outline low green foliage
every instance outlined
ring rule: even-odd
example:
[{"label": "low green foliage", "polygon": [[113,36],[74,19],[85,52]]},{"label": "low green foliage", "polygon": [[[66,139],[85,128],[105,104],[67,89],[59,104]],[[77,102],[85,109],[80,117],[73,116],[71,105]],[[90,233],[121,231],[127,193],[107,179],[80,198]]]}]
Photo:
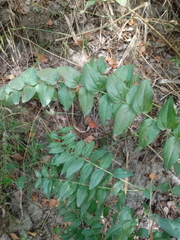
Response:
[{"label": "low green foliage", "polygon": [[[77,98],[85,117],[89,114],[94,104],[95,98],[98,103],[99,116],[103,126],[107,126],[109,119],[114,119],[113,134],[117,136],[125,132],[134,120],[137,115],[143,114],[145,119],[140,126],[138,132],[138,148],[144,148],[154,142],[154,141],[162,131],[166,131],[168,136],[164,145],[163,152],[164,166],[167,171],[174,165],[176,175],[179,176],[180,172],[178,160],[180,157],[180,125],[172,96],[168,99],[161,108],[157,116],[151,116],[151,112],[153,108],[153,99],[152,88],[149,80],[144,80],[137,83],[138,76],[133,75],[134,65],[123,66],[108,76],[103,74],[106,69],[106,65],[103,58],[99,58],[96,62],[93,58],[89,63],[84,65],[82,73],[71,67],[59,67],[55,69],[49,68],[37,71],[34,67],[28,69],[18,77],[14,79],[0,89],[0,99],[5,100],[9,103],[16,104],[27,102],[32,98],[38,98],[44,108],[52,101],[58,99],[63,106],[65,110],[69,109],[76,98]],[[66,127],[50,134],[52,141],[49,146],[50,152],[53,156],[50,166],[43,166],[42,171],[34,171],[38,179],[35,186],[36,188],[42,186],[43,192],[48,198],[53,194],[61,200],[60,210],[59,214],[64,217],[64,222],[71,222],[62,235],[62,239],[103,239],[133,239],[133,236],[149,236],[149,232],[143,229],[136,231],[137,219],[133,214],[133,210],[124,205],[126,197],[123,187],[126,178],[132,176],[132,173],[120,168],[112,169],[112,164],[113,154],[108,147],[105,146],[101,149],[94,150],[94,142],[88,143],[82,140],[77,142],[76,136],[71,127]],[[154,218],[166,233],[163,239],[169,239],[169,234],[176,237],[172,232],[177,222],[166,222],[157,217]],[[179,187],[169,188],[169,185],[165,184],[160,187],[163,193],[170,189],[174,195],[179,196]],[[148,189],[143,189],[137,186],[134,186],[137,190],[142,191],[147,198],[151,198],[151,192],[156,190],[155,185]],[[108,229],[105,228],[104,220],[110,213],[113,220],[112,226]],[[117,201],[112,205],[105,204],[109,196],[115,196]],[[158,239],[162,238],[162,233],[154,233],[154,239]],[[19,188],[24,188],[23,181],[18,181]],[[166,230],[167,224],[171,225],[172,229]]]}]

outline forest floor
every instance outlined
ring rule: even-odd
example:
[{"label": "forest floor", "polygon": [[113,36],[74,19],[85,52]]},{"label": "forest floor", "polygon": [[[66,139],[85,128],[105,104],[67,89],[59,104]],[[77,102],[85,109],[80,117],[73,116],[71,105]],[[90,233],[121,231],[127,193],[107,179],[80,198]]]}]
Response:
[{"label": "forest floor", "polygon": [[[10,80],[18,76],[26,69],[34,66],[38,69],[43,69],[48,67],[71,66],[82,72],[83,65],[93,58],[97,59],[102,56],[106,61],[108,67],[106,73],[111,73],[123,65],[135,64],[135,74],[139,74],[141,79],[149,79],[153,88],[154,103],[162,105],[169,95],[173,96],[176,107],[180,108],[180,4],[176,1],[169,1],[161,0],[150,3],[134,1],[127,10],[114,1],[103,2],[99,1],[86,9],[83,0],[30,0],[24,1],[18,0],[14,1],[2,0],[0,4],[0,87]],[[31,100],[31,102],[10,108],[2,106],[0,118],[1,124],[0,132],[2,139],[1,158],[0,215],[0,240],[16,239],[31,240],[61,239],[58,233],[58,229],[66,227],[58,213],[58,201],[52,197],[50,200],[45,198],[40,189],[33,190],[36,179],[32,170],[41,168],[44,163],[49,163],[51,159],[47,149],[48,143],[48,133],[54,131],[60,126],[72,126],[71,111],[64,111],[63,107],[55,101],[43,110],[37,100]],[[105,141],[109,144],[116,141],[112,148],[115,155],[114,167],[119,166],[126,168],[127,151],[129,155],[129,162],[128,171],[135,173],[130,182],[146,189],[151,184],[158,185],[165,181],[179,185],[179,179],[170,171],[165,173],[161,156],[163,135],[159,137],[151,147],[141,150],[137,150],[137,139],[127,132],[122,140],[117,142],[120,138],[111,138],[111,125],[103,129],[98,119],[96,105],[88,116],[100,127],[93,129],[86,133],[77,132],[78,139],[86,139],[90,136],[93,136],[98,145],[102,146]],[[151,206],[152,212],[171,219],[180,217],[176,205],[180,200],[177,196],[175,200],[170,194],[157,192],[152,200]],[[148,223],[144,213],[143,203],[149,204],[149,200],[145,199],[140,193],[130,193],[127,199],[127,204],[134,209],[141,219],[140,227],[147,227]],[[86,130],[85,120],[79,106],[75,103],[75,121],[79,129]],[[21,190],[13,183],[8,183],[7,176],[15,180],[21,176],[26,176],[26,184]],[[137,118],[132,128],[137,128],[143,119]],[[152,173],[156,175],[153,181],[148,175]],[[4,148],[4,138],[9,145]]]}]

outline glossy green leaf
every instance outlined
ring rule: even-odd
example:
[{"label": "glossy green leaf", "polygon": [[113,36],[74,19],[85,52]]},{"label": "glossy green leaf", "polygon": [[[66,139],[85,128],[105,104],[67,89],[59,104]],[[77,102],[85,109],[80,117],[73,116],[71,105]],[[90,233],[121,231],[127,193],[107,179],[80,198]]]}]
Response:
[{"label": "glossy green leaf", "polygon": [[157,126],[162,130],[168,129],[172,129],[176,127],[177,123],[177,116],[174,108],[174,104],[173,97],[170,97],[165,103],[162,107],[157,117]]},{"label": "glossy green leaf", "polygon": [[124,183],[121,181],[117,181],[113,186],[111,190],[111,195],[117,195],[115,194],[119,193],[120,190],[122,190]]},{"label": "glossy green leaf", "polygon": [[80,207],[83,202],[85,199],[88,192],[88,187],[86,186],[80,186],[77,191],[77,207]]},{"label": "glossy green leaf", "polygon": [[121,79],[117,77],[113,74],[109,75],[107,82],[107,91],[109,96],[113,102],[118,103],[119,103],[121,99],[124,99],[128,91],[128,89],[125,84]]},{"label": "glossy green leaf", "polygon": [[85,140],[82,140],[78,141],[78,142],[75,149],[75,154],[77,157],[81,155],[83,152],[86,145],[86,144]]},{"label": "glossy green leaf", "polygon": [[47,178],[43,179],[42,183],[42,187],[43,191],[47,198],[51,197],[50,196],[50,194],[52,190],[52,180],[50,179],[45,179]]},{"label": "glossy green leaf", "polygon": [[38,70],[34,68],[28,68],[28,69],[24,71],[21,75],[23,82],[31,86],[33,86],[37,84],[39,80],[38,76],[37,75]]},{"label": "glossy green leaf", "polygon": [[65,85],[59,89],[58,94],[60,102],[64,107],[65,110],[68,110],[72,104],[72,103],[74,100],[75,94],[74,90],[68,89]]},{"label": "glossy green leaf", "polygon": [[67,87],[75,89],[78,86],[81,74],[80,72],[79,72],[75,69],[71,67],[67,66],[61,66],[63,67],[58,67],[57,70],[58,73],[61,78],[64,82]]},{"label": "glossy green leaf", "polygon": [[110,120],[112,116],[112,103],[111,103],[109,98],[107,94],[105,95],[103,95],[99,100],[99,113],[100,119],[104,127],[105,125],[106,127],[107,121],[108,120]]},{"label": "glossy green leaf", "polygon": [[52,86],[48,85],[43,82],[40,83],[36,85],[36,90],[39,96],[40,101],[43,107],[46,107],[52,100],[54,94],[54,90],[55,90],[54,86]]},{"label": "glossy green leaf", "polygon": [[138,134],[138,142],[140,147],[143,148],[144,148],[150,144],[155,140],[158,135],[160,131],[161,130],[157,127],[157,123],[152,119],[146,119],[140,126]]},{"label": "glossy green leaf", "polygon": [[90,112],[93,106],[94,100],[94,94],[93,94],[89,92],[83,87],[81,87],[81,88],[78,92],[78,96],[79,102],[83,112],[84,116],[87,116]]},{"label": "glossy green leaf", "polygon": [[100,169],[96,169],[91,176],[90,181],[89,189],[91,190],[92,189],[96,187],[101,181],[104,176],[104,171]]},{"label": "glossy green leaf", "polygon": [[104,83],[104,77],[92,67],[88,64],[85,64],[84,66],[83,73],[81,79],[82,82],[85,87],[89,92],[94,94],[98,93],[99,89],[100,91]]},{"label": "glossy green leaf", "polygon": [[28,102],[31,98],[32,99],[36,92],[36,91],[35,87],[29,86],[28,85],[24,87],[22,93],[22,103]]},{"label": "glossy green leaf", "polygon": [[176,137],[180,137],[180,121],[175,128],[173,130],[173,135]]},{"label": "glossy green leaf", "polygon": [[99,158],[100,163],[100,167],[104,169],[106,169],[110,167],[112,163],[113,155],[111,152],[109,152],[105,153],[101,158]]},{"label": "glossy green leaf", "polygon": [[10,87],[16,90],[22,90],[24,86],[23,78],[20,76],[18,77],[17,77],[12,80],[8,83]]},{"label": "glossy green leaf", "polygon": [[118,79],[120,79],[128,85],[129,88],[130,86],[133,82],[133,77],[134,65],[132,64],[130,65],[126,65],[122,66],[115,71],[114,74]]},{"label": "glossy green leaf", "polygon": [[80,176],[80,183],[84,183],[87,178],[88,180],[88,178],[92,172],[93,168],[93,165],[89,163],[86,163],[82,168]]},{"label": "glossy green leaf", "polygon": [[155,220],[162,229],[169,234],[174,237],[178,239],[180,239],[180,227],[179,229],[180,223],[180,219],[176,219],[172,220],[159,217],[161,216],[155,215]]},{"label": "glossy green leaf", "polygon": [[171,189],[172,193],[173,194],[177,196],[180,196],[180,186],[175,186]]},{"label": "glossy green leaf", "polygon": [[72,161],[70,166],[69,166],[67,170],[66,177],[68,177],[72,175],[80,170],[84,164],[84,160],[82,159],[76,159]]},{"label": "glossy green leaf", "polygon": [[66,159],[70,160],[71,158],[72,162],[74,158],[70,153],[66,152],[63,152],[59,155],[55,155],[52,160],[51,163],[51,165],[59,166],[59,165],[64,163],[68,160]]},{"label": "glossy green leaf", "polygon": [[89,143],[84,147],[83,152],[84,153],[82,153],[84,158],[86,158],[90,156],[94,149],[95,142],[94,141]]},{"label": "glossy green leaf", "polygon": [[15,105],[19,104],[21,96],[22,96],[22,91],[13,90],[12,95],[11,93],[11,98],[14,105],[15,103]]},{"label": "glossy green leaf", "polygon": [[124,178],[129,177],[134,175],[130,172],[126,170],[120,168],[116,168],[114,172],[114,177],[117,178]]},{"label": "glossy green leaf", "polygon": [[37,76],[41,79],[40,80],[47,84],[54,85],[58,84],[57,83],[57,79],[58,81],[60,77],[59,77],[57,69],[50,68],[46,68],[37,72]]},{"label": "glossy green leaf", "polygon": [[116,136],[124,132],[129,126],[133,121],[136,116],[136,114],[132,108],[126,104],[122,104],[117,112],[115,116],[114,126],[113,133],[114,131],[114,136]]},{"label": "glossy green leaf", "polygon": [[179,158],[180,160],[180,138],[174,137],[170,137],[166,142],[164,147],[163,150],[163,156],[165,168],[168,170],[178,161]]},{"label": "glossy green leaf", "polygon": [[144,80],[139,86],[134,97],[133,108],[136,113],[138,113],[138,114],[143,112],[146,113],[150,112],[152,108],[152,88],[149,80]]}]

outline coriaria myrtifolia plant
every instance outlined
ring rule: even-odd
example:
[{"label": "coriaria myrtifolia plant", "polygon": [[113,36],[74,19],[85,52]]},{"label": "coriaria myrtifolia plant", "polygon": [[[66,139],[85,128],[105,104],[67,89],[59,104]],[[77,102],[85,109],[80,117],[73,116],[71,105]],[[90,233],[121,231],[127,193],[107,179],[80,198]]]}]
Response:
[{"label": "coriaria myrtifolia plant", "polygon": [[[167,131],[169,136],[164,145],[162,154],[166,171],[173,167],[177,176],[180,175],[180,169],[178,161],[180,157],[180,124],[177,113],[174,107],[174,102],[172,97],[168,98],[155,117],[151,116],[151,112],[155,106],[153,100],[152,88],[149,80],[139,81],[139,76],[133,75],[134,65],[122,66],[113,73],[107,76],[103,74],[107,68],[103,58],[99,58],[96,62],[93,58],[89,63],[84,65],[82,73],[71,67],[65,66],[54,69],[48,68],[39,71],[34,68],[30,68],[4,86],[0,90],[0,99],[8,102],[14,104],[24,103],[33,98],[38,98],[44,108],[52,101],[57,99],[64,107],[65,111],[69,109],[76,97],[77,98],[85,117],[89,114],[94,104],[94,96],[98,102],[98,113],[103,126],[106,126],[109,119],[114,119],[113,131],[114,137],[124,133],[132,123],[137,115],[143,114],[145,119],[141,124],[138,130],[138,148],[144,148],[154,142],[154,141],[162,131]],[[104,239],[132,239],[135,234],[142,234],[135,232],[137,221],[136,217],[133,217],[133,210],[126,206],[123,206],[126,197],[123,187],[126,178],[132,176],[131,172],[119,168],[112,170],[112,163],[113,155],[107,146],[102,149],[94,150],[94,141],[88,144],[84,141],[77,141],[72,129],[68,127],[60,129],[59,132],[55,132],[51,133],[52,142],[49,146],[50,152],[53,156],[51,164],[48,168],[44,166],[42,172],[36,171],[37,180],[36,187],[42,185],[43,191],[48,198],[52,193],[61,199],[60,215],[64,216],[64,222],[72,222],[63,234],[62,239]],[[177,223],[162,219],[158,216],[153,216],[155,221],[169,234],[178,238],[180,237],[179,232],[174,231]],[[112,216],[112,224],[108,229],[105,224],[105,219],[110,213]],[[116,201],[113,206],[106,203],[109,196],[116,196]],[[176,185],[172,190],[177,196],[180,191],[180,187]],[[140,191],[145,191],[141,187],[135,186],[133,187]],[[168,236],[163,235],[163,239],[169,239]],[[157,238],[162,237],[157,234]]]}]

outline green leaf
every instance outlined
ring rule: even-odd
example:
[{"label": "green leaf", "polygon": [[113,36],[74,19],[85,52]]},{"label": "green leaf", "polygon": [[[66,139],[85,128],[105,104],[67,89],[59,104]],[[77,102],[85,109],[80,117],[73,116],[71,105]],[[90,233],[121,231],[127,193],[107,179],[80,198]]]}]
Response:
[{"label": "green leaf", "polygon": [[91,157],[91,162],[93,162],[93,163],[100,159],[104,154],[108,152],[107,150],[98,150],[94,151]]},{"label": "green leaf", "polygon": [[18,77],[17,77],[12,80],[8,83],[10,87],[16,90],[22,90],[24,86],[23,78],[20,76]]},{"label": "green leaf", "polygon": [[155,219],[156,221],[163,230],[172,236],[178,239],[180,238],[180,227],[179,229],[180,223],[180,219],[176,219],[172,220],[159,217],[161,216],[155,215]]},{"label": "green leaf", "polygon": [[128,0],[114,0],[121,5],[121,6],[126,7],[128,2]]},{"label": "green leaf", "polygon": [[180,137],[180,121],[175,128],[173,130],[173,135],[176,137]]},{"label": "green leaf", "polygon": [[84,160],[82,159],[77,159],[73,161],[72,161],[70,166],[68,167],[66,177],[68,177],[72,175],[80,170],[84,164]]},{"label": "green leaf", "polygon": [[67,87],[75,89],[78,86],[81,74],[80,72],[79,72],[75,69],[71,67],[67,66],[61,66],[63,67],[59,67],[58,66],[57,71],[59,75],[64,81],[64,82]]},{"label": "green leaf", "polygon": [[98,190],[97,193],[97,199],[99,209],[103,204],[104,204],[108,193],[106,189],[102,189],[102,188]]},{"label": "green leaf", "polygon": [[80,179],[80,183],[84,183],[87,178],[88,180],[88,178],[92,172],[93,168],[93,165],[89,163],[86,163],[83,167],[81,171]]},{"label": "green leaf", "polygon": [[58,195],[60,198],[63,198],[68,191],[69,191],[70,187],[70,183],[66,182],[63,182],[60,187]]},{"label": "green leaf", "polygon": [[113,102],[118,103],[119,103],[121,99],[124,99],[128,91],[128,89],[125,84],[122,80],[115,76],[115,74],[111,74],[108,78],[107,85],[107,91],[109,96]]},{"label": "green leaf", "polygon": [[104,83],[104,77],[100,75],[100,73],[89,65],[90,64],[85,64],[84,66],[83,73],[81,79],[82,82],[85,87],[89,92],[94,94],[98,93],[99,89],[100,91]]},{"label": "green leaf", "polygon": [[75,141],[77,137],[75,133],[74,132],[70,132],[70,133],[65,134],[67,135],[62,136],[63,141],[64,139],[63,144],[67,145]]},{"label": "green leaf", "polygon": [[60,102],[64,107],[65,110],[68,110],[72,104],[73,100],[74,100],[75,94],[74,90],[68,89],[65,85],[59,89],[58,94]]},{"label": "green leaf", "polygon": [[68,160],[66,159],[72,160],[75,158],[69,153],[67,152],[63,152],[59,155],[55,155],[52,160],[51,163],[51,165],[59,166],[59,165],[64,163]]},{"label": "green leaf", "polygon": [[158,135],[160,131],[161,130],[157,127],[157,123],[152,119],[146,119],[140,126],[138,133],[138,142],[141,148],[144,148],[150,144],[155,140]]},{"label": "green leaf", "polygon": [[55,154],[60,153],[64,151],[64,147],[58,142],[52,142],[49,146],[49,148],[51,148],[49,152],[51,154]]},{"label": "green leaf", "polygon": [[87,144],[84,148],[82,154],[84,158],[85,158],[89,157],[94,149],[95,142],[91,142]]},{"label": "green leaf", "polygon": [[101,73],[104,73],[107,68],[106,63],[104,57],[99,57],[96,62],[93,57],[90,61],[89,63],[88,61],[88,65],[89,65],[94,69],[96,69],[99,73],[103,74]]},{"label": "green leaf", "polygon": [[139,86],[137,90],[134,98],[133,107],[134,111],[139,114],[143,112],[146,113],[150,112],[152,108],[152,88],[150,83],[149,80],[144,80]]},{"label": "green leaf", "polygon": [[178,162],[177,162],[173,165],[175,173],[177,177],[180,177],[180,163]]},{"label": "green leaf", "polygon": [[82,109],[84,116],[87,116],[91,110],[93,106],[94,100],[94,94],[93,94],[89,92],[83,87],[81,87],[81,88],[78,92],[78,96],[80,105]]},{"label": "green leaf", "polygon": [[156,190],[156,186],[152,185],[149,189],[145,189],[143,192],[144,196],[148,199],[152,198],[151,197],[151,192],[155,191]]},{"label": "green leaf", "polygon": [[117,195],[115,194],[119,193],[120,190],[122,190],[124,183],[121,181],[117,181],[113,186],[111,190],[111,195]]},{"label": "green leaf", "polygon": [[160,184],[160,189],[162,193],[166,193],[170,188],[170,186],[168,182],[162,182],[164,183]]},{"label": "green leaf", "polygon": [[150,234],[148,229],[141,228],[140,227],[136,233],[136,235],[141,237],[148,238],[149,237],[149,233]]},{"label": "green leaf", "polygon": [[100,161],[100,167],[104,169],[106,169],[110,167],[112,163],[113,155],[112,153],[108,152],[106,153],[99,159]]},{"label": "green leaf", "polygon": [[24,71],[21,75],[23,82],[31,86],[33,86],[37,84],[39,79],[37,75],[38,70],[34,68],[28,68],[28,69]]},{"label": "green leaf", "polygon": [[31,98],[32,99],[36,92],[36,91],[35,87],[29,86],[25,86],[22,92],[22,103],[28,102]]},{"label": "green leaf", "polygon": [[42,174],[44,178],[48,178],[49,175],[46,167],[43,165],[42,170]]},{"label": "green leaf", "polygon": [[126,170],[120,168],[116,168],[118,169],[115,169],[114,173],[114,177],[117,178],[124,178],[129,177],[134,175],[130,172]]},{"label": "green leaf", "polygon": [[40,178],[36,181],[34,188],[37,189],[40,185],[41,183],[42,185],[42,180],[44,179]]},{"label": "green leaf", "polygon": [[20,190],[24,189],[25,181],[25,176],[22,176],[18,178],[15,182],[15,183],[19,189],[22,189]]},{"label": "green leaf", "polygon": [[110,238],[112,236],[120,234],[122,231],[121,225],[119,224],[114,224],[107,232],[105,238],[105,240]]},{"label": "green leaf", "polygon": [[130,65],[125,65],[117,69],[114,73],[114,74],[117,78],[123,80],[121,81],[126,82],[126,84],[129,88],[133,82],[133,77],[134,65],[132,64]]},{"label": "green leaf", "polygon": [[77,191],[77,207],[80,207],[83,202],[84,201],[86,196],[88,192],[88,187],[86,186],[80,186]]},{"label": "green leaf", "polygon": [[180,157],[180,138],[172,137],[170,137],[166,142],[164,147],[163,150],[163,155],[164,163],[166,170],[168,170],[177,162]]},{"label": "green leaf", "polygon": [[177,116],[174,108],[174,104],[173,97],[170,97],[165,103],[162,107],[157,117],[157,126],[162,130],[168,129],[172,129],[176,127],[177,123]]},{"label": "green leaf", "polygon": [[[78,218],[72,221],[70,226],[72,230],[75,229],[77,230],[79,226],[80,226],[82,222],[81,218]],[[79,238],[78,237],[78,239],[79,239]]]},{"label": "green leaf", "polygon": [[103,95],[99,100],[99,113],[100,119],[104,127],[105,125],[106,127],[107,122],[106,121],[111,119],[112,115],[112,105],[109,98],[107,94],[105,95]]},{"label": "green leaf", "polygon": [[78,141],[78,142],[75,149],[75,154],[77,157],[81,155],[83,153],[84,147],[85,149],[86,144],[85,140],[82,140]]},{"label": "green leaf", "polygon": [[126,198],[126,196],[125,191],[121,190],[118,195],[118,200],[116,204],[116,210],[119,211],[121,210],[125,202]]},{"label": "green leaf", "polygon": [[172,190],[172,194],[177,195],[175,196],[180,196],[180,186],[176,186],[171,189]]},{"label": "green leaf", "polygon": [[35,174],[37,178],[41,178],[42,176],[42,175],[39,171],[35,170]]},{"label": "green leaf", "polygon": [[96,187],[100,182],[104,176],[104,171],[100,169],[96,169],[91,176],[90,181],[89,189],[91,190],[92,189]]},{"label": "green leaf", "polygon": [[96,2],[96,0],[88,0],[86,4],[85,9],[82,11],[86,11],[87,9],[88,8]]},{"label": "green leaf", "polygon": [[37,85],[36,86],[36,90],[39,96],[40,101],[43,107],[46,107],[52,100],[54,93],[55,88],[52,86],[48,85],[43,82],[42,82]]},{"label": "green leaf", "polygon": [[131,106],[133,105],[134,99],[139,86],[137,85],[133,85],[128,92],[126,96],[126,103]]},{"label": "green leaf", "polygon": [[52,180],[50,179],[45,179],[47,178],[43,179],[42,183],[42,187],[43,191],[47,198],[51,197],[50,196],[50,195],[52,188]]},{"label": "green leaf", "polygon": [[11,95],[12,100],[13,104],[17,105],[18,104],[19,104],[22,93],[22,91],[13,90],[12,94]]},{"label": "green leaf", "polygon": [[46,68],[37,72],[37,75],[44,83],[52,85],[56,85],[57,84],[57,80],[59,80],[59,77],[57,69],[50,68]]},{"label": "green leaf", "polygon": [[136,115],[136,114],[132,108],[126,104],[122,104],[117,112],[115,116],[114,126],[113,133],[114,131],[114,136],[116,136],[124,132],[133,121]]}]

